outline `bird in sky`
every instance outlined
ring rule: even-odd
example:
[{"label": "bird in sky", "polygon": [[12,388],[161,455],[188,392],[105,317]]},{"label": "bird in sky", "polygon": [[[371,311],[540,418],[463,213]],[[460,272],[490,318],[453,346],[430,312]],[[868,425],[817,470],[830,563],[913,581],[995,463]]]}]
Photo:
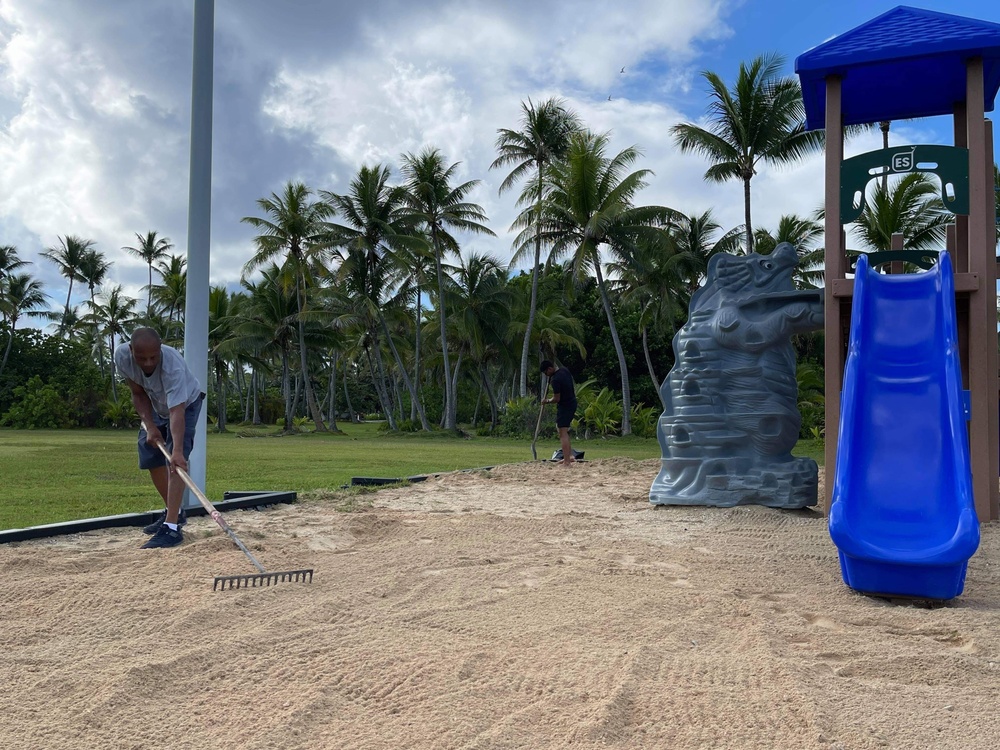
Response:
[{"label": "bird in sky", "polygon": [[624,74],[625,70],[625,67],[622,67],[620,73],[620,74]]}]

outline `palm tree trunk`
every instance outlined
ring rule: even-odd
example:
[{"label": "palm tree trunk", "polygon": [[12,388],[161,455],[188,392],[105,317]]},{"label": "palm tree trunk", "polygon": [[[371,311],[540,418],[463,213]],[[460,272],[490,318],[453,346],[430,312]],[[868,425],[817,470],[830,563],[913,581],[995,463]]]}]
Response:
[{"label": "palm tree trunk", "polygon": [[655,373],[648,345],[648,332],[647,328],[644,324],[641,329],[643,346],[644,353],[648,370],[653,384],[664,408],[667,408],[660,391],[661,385]]},{"label": "palm tree trunk", "polygon": [[283,387],[285,398],[285,416],[284,433],[290,433],[296,431],[294,424],[290,367],[288,360],[288,352],[287,348],[283,348],[282,353]]},{"label": "palm tree trunk", "polygon": [[325,425],[312,388],[307,361],[307,352],[305,342],[304,322],[302,316],[305,305],[305,284],[300,272],[296,276],[298,312],[298,324],[300,359],[300,364],[306,401],[310,416],[314,422],[317,432],[328,432]]},{"label": "palm tree trunk", "polygon": [[477,397],[473,415],[472,420],[472,425],[474,428],[478,426],[478,416],[484,390],[484,386],[480,380],[480,386]]},{"label": "palm tree trunk", "polygon": [[4,369],[5,369],[12,346],[14,335],[16,322],[16,318],[13,318],[11,323],[9,335],[2,362],[0,362],[0,375],[2,375]]},{"label": "palm tree trunk", "polygon": [[746,236],[746,252],[748,255],[754,252],[753,234],[751,220],[751,181],[749,177],[744,177],[744,184],[745,214]]},{"label": "palm tree trunk", "polygon": [[[97,339],[98,355],[101,376],[103,380],[106,374],[103,350],[103,338],[99,331],[99,325],[95,322],[94,327]],[[90,286],[90,295],[91,309],[95,310],[95,291],[93,286]],[[112,387],[114,387],[113,379],[112,381]]]},{"label": "palm tree trunk", "polygon": [[393,389],[397,404],[397,409],[398,421],[401,423],[404,419],[403,409],[404,407],[404,400],[398,373],[392,376]]},{"label": "palm tree trunk", "polygon": [[452,379],[452,392],[453,396],[451,404],[452,411],[449,416],[450,417],[451,429],[457,429],[457,394],[458,380],[463,356],[463,352],[459,351],[456,362]]},{"label": "palm tree trunk", "polygon": [[147,310],[147,320],[151,319],[151,304],[152,282],[152,260],[148,265]]},{"label": "palm tree trunk", "polygon": [[64,334],[68,334],[67,325],[70,313],[70,302],[74,278],[71,272],[69,279],[69,285],[66,302],[63,319],[61,326],[61,332]]},{"label": "palm tree trunk", "polygon": [[486,391],[490,406],[491,416],[491,432],[496,430],[498,419],[498,406],[496,398],[489,375],[488,369],[485,364],[481,364],[481,371],[482,381]]},{"label": "palm tree trunk", "polygon": [[351,402],[348,384],[348,367],[345,366],[344,370],[343,385],[345,395],[345,399],[350,417],[352,423],[356,424],[359,420]]},{"label": "palm tree trunk", "polygon": [[337,350],[333,350],[331,358],[331,373],[328,385],[328,409],[327,420],[330,424],[331,429],[340,432],[339,428],[336,428],[336,384],[337,368],[339,353]]},{"label": "palm tree trunk", "polygon": [[110,349],[112,353],[110,360],[111,382],[111,387],[113,399],[116,405],[119,401],[118,396],[116,378],[116,367],[113,354],[115,346],[115,335],[114,328],[111,328],[110,337]]},{"label": "palm tree trunk", "polygon": [[523,343],[520,368],[519,393],[521,397],[527,396],[527,370],[531,336],[533,332],[533,326],[536,314],[541,246],[541,229],[540,224],[543,175],[542,165],[538,163],[538,195],[535,208],[535,240],[534,263],[532,269],[532,279],[527,326]]},{"label": "palm tree trunk", "polygon": [[366,356],[368,360],[369,368],[379,399],[382,411],[387,420],[390,430],[396,431],[396,426],[392,408],[386,388],[377,341],[375,345],[376,351],[376,359],[379,365],[377,371],[372,357],[371,348],[365,347]]},{"label": "palm tree trunk", "polygon": [[620,374],[622,382],[622,402],[623,406],[622,423],[622,435],[631,435],[631,406],[629,376],[623,350],[614,320],[611,304],[600,267],[600,261],[598,257],[595,268],[598,286],[607,317],[614,345],[619,362]]},{"label": "palm tree trunk", "polygon": [[217,361],[216,368],[217,392],[217,427],[216,432],[221,433],[226,432],[226,426],[227,406],[226,402],[227,398],[226,378],[223,364]]},{"label": "palm tree trunk", "polygon": [[301,373],[296,373],[294,379],[295,381],[292,402],[292,406],[293,418],[296,418],[300,413],[300,404],[302,393],[302,387],[303,379]]},{"label": "palm tree trunk", "polygon": [[253,369],[252,374],[253,404],[252,424],[259,425],[262,423],[259,406],[259,385],[261,376]]},{"label": "palm tree trunk", "polygon": [[445,391],[444,428],[448,430],[454,430],[456,426],[454,419],[455,411],[453,410],[454,396],[452,384],[449,376],[451,372],[447,341],[444,278],[441,248],[438,243],[436,229],[432,229],[432,243],[435,253],[435,262],[438,287],[438,309],[440,324],[440,334],[444,369]]},{"label": "palm tree trunk", "polygon": [[251,414],[252,404],[255,392],[255,373],[251,366],[250,378],[246,384],[246,398],[244,406],[244,423],[251,423]]},{"label": "palm tree trunk", "polygon": [[417,391],[410,378],[407,372],[390,333],[388,326],[383,315],[379,314],[378,318],[383,332],[402,378],[411,398],[411,415],[415,404],[420,421],[422,430],[429,432],[431,429],[427,420],[425,411],[422,403],[420,403]]},{"label": "palm tree trunk", "polygon": [[[418,283],[416,289],[415,345],[414,378],[413,376],[414,390],[414,396],[411,405],[411,420],[415,420],[417,416],[418,403],[420,411],[424,412],[421,418],[421,425],[427,425],[426,416],[420,395],[421,378],[420,367],[421,341],[421,322],[422,316],[421,289]],[[425,429],[430,429],[428,424]]]}]

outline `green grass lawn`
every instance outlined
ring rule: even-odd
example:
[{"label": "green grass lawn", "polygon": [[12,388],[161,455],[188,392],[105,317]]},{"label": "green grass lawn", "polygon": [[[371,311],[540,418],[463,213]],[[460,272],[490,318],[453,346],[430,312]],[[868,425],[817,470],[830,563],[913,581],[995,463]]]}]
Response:
[{"label": "green grass lawn", "polygon": [[[208,433],[207,494],[211,500],[221,500],[225,490],[291,490],[301,493],[338,489],[354,476],[400,477],[532,460],[529,440],[475,437],[466,439],[443,434],[386,435],[377,432],[376,424],[342,425],[346,435],[305,434],[287,437],[240,437],[239,427],[229,434]],[[29,431],[0,429],[0,529],[19,528],[76,519],[150,510],[161,506],[146,472],[138,470],[134,431],[91,430]],[[638,459],[659,458],[660,450],[656,439],[621,439],[574,441],[574,448],[585,451],[588,459],[622,456]],[[803,440],[796,453],[822,459],[822,443]],[[547,459],[558,446],[557,440],[539,440],[538,455]]]}]

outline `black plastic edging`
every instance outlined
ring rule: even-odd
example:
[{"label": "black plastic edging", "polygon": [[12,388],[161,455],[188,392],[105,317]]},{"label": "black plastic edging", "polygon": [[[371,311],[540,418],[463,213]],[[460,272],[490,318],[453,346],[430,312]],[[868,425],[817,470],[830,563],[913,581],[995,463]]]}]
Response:
[{"label": "black plastic edging", "polygon": [[[136,526],[144,526],[156,520],[162,512],[157,510],[140,513],[125,514],[87,519],[0,531],[0,544],[71,534],[103,529]],[[297,493],[290,491],[264,492],[234,492],[228,491],[224,494],[225,500],[212,504],[221,512],[251,508],[281,503],[294,503],[297,499]],[[189,516],[204,516],[208,513],[199,505],[186,509]]]},{"label": "black plastic edging", "polygon": [[418,475],[410,477],[398,478],[370,477],[364,477],[360,476],[351,478],[350,486],[380,486],[396,484],[404,482],[416,483],[425,481],[428,477],[427,475]]}]

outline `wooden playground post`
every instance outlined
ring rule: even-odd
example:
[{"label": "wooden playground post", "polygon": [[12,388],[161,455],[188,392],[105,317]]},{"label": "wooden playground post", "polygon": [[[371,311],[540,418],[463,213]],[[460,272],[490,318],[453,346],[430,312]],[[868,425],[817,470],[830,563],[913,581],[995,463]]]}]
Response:
[{"label": "wooden playground post", "polygon": [[844,153],[844,146],[841,103],[842,83],[839,76],[828,76],[826,80],[825,137],[825,280],[824,288],[825,316],[824,326],[825,366],[825,423],[827,427],[825,438],[825,511],[829,510],[832,495],[833,479],[837,453],[838,429],[840,421],[840,397],[844,362],[841,299],[834,294],[835,281],[846,277],[846,242],[840,219],[841,208],[840,171]]},{"label": "wooden playground post", "polygon": [[978,277],[977,289],[971,292],[969,302],[969,359],[968,364],[972,409],[969,430],[974,495],[977,514],[981,523],[998,517],[1000,459],[997,449],[999,420],[996,313],[996,293],[995,224],[992,182],[992,152],[984,109],[984,75],[982,59],[977,57],[967,61],[966,96],[966,115],[969,155],[969,178],[970,200],[968,256],[970,273]]}]

